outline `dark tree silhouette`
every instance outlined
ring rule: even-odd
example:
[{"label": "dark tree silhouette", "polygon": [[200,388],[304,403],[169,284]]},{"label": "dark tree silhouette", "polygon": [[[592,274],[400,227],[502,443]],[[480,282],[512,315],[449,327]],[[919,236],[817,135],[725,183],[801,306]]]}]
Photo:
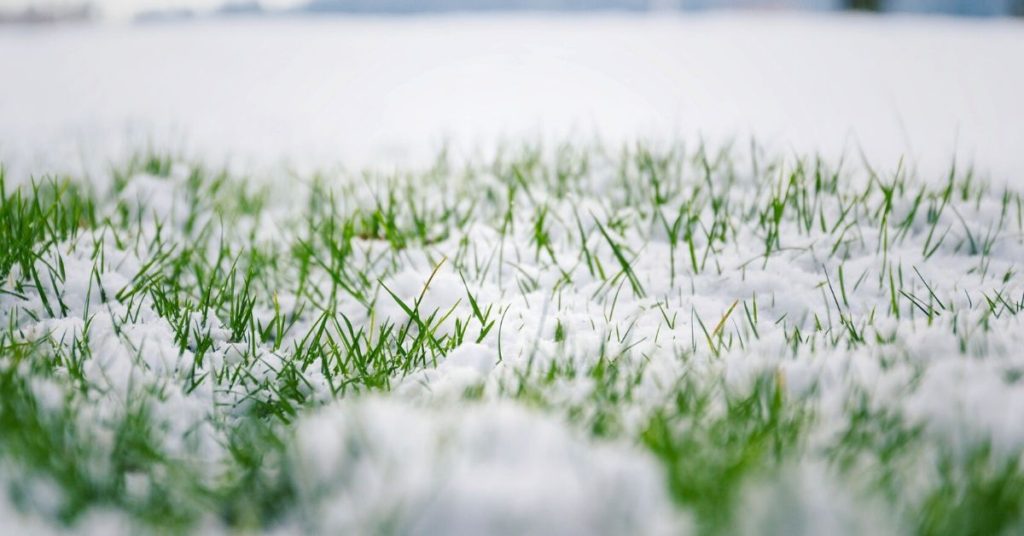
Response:
[{"label": "dark tree silhouette", "polygon": [[870,11],[879,11],[882,7],[882,0],[845,0],[845,5],[847,9]]}]

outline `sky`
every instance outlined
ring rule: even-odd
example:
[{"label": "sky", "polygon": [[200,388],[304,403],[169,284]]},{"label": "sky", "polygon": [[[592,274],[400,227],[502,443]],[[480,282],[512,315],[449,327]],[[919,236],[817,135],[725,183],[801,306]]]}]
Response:
[{"label": "sky", "polygon": [[[94,6],[102,17],[114,19],[129,19],[138,13],[152,10],[175,9],[194,9],[198,10],[213,9],[228,3],[224,0],[92,0],[87,3]],[[73,7],[82,5],[82,0],[0,0],[0,8],[7,10],[20,10],[31,7]],[[260,4],[268,8],[288,7],[302,3],[302,0],[260,0]]]},{"label": "sky", "polygon": [[[130,20],[140,13],[155,11],[185,9],[202,12],[215,9],[230,3],[247,3],[247,0],[0,0],[0,10],[19,11],[29,7],[72,7],[79,6],[86,2],[94,6],[96,14],[108,20]],[[1005,13],[1013,0],[884,0],[892,10],[915,12],[940,11],[945,13],[987,15]],[[752,6],[818,9],[827,9],[839,6],[843,0],[651,0],[651,6],[698,8],[717,7],[748,7]],[[309,0],[259,0],[259,4],[267,9],[279,9],[309,3]],[[445,0],[446,5],[452,4],[454,0]],[[362,4],[373,5],[372,1],[366,1]]]}]

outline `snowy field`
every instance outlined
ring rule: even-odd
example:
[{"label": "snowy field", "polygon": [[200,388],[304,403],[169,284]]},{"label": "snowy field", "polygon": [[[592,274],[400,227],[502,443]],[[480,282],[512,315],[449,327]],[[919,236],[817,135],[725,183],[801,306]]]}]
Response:
[{"label": "snowy field", "polygon": [[1024,335],[1018,315],[1024,308],[1024,24],[911,18],[730,16],[689,17],[453,17],[245,20],[140,26],[107,25],[0,29],[0,158],[4,163],[0,231],[0,533],[237,532],[379,534],[1018,534],[1024,531]]},{"label": "snowy field", "polygon": [[322,167],[342,163],[353,169],[372,164],[423,164],[446,142],[465,153],[492,148],[502,140],[600,140],[615,144],[651,138],[747,142],[751,134],[779,153],[822,154],[834,160],[863,150],[879,167],[894,168],[899,158],[941,176],[955,156],[1005,177],[1024,169],[1024,108],[1019,101],[1024,89],[1024,41],[1018,21],[850,17],[709,15],[688,17],[442,17],[251,20],[122,26],[43,28],[4,27],[0,34],[0,158],[28,173],[85,163],[101,171],[146,141],[211,161]]}]

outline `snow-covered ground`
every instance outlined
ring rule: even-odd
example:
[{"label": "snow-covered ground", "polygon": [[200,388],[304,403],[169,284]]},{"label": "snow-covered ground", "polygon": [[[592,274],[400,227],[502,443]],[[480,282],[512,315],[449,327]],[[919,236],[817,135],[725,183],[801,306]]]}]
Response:
[{"label": "snow-covered ground", "polygon": [[607,141],[673,136],[745,142],[751,134],[780,151],[856,155],[861,148],[874,162],[892,167],[901,155],[927,172],[943,171],[955,155],[1003,179],[1024,167],[1024,109],[1019,98],[1024,92],[1024,30],[1020,21],[721,14],[658,17],[478,16],[253,20],[156,25],[47,28],[4,28],[0,33],[0,155],[9,166],[36,171],[81,161],[100,167],[127,142],[186,147],[214,158],[258,163],[343,164],[353,167],[429,157],[445,141],[466,150],[491,146],[503,138],[600,137]]},{"label": "snow-covered ground", "polygon": [[[1024,362],[1020,356],[1024,252],[1024,25],[1008,21],[713,15],[696,17],[458,17],[247,20],[142,26],[4,28],[0,36],[0,156],[8,167],[0,230],[0,425],[0,532],[74,529],[106,534],[161,526],[169,530],[379,533],[760,534],[1012,533],[1024,529]],[[8,186],[52,170],[71,171],[70,182],[15,196]]]}]

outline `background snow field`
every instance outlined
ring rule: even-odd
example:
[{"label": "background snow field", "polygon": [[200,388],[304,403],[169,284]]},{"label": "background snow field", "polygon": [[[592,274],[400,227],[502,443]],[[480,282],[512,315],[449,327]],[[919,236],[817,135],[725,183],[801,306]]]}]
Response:
[{"label": "background snow field", "polygon": [[299,20],[135,27],[14,28],[0,33],[0,270],[0,533],[555,534],[865,534],[1024,534],[1024,151],[1023,29],[1020,24],[912,19],[729,18],[486,19]]},{"label": "background snow field", "polygon": [[900,158],[934,178],[943,176],[954,156],[1003,181],[1024,169],[1024,109],[1019,98],[1024,92],[1024,39],[1019,21],[891,17],[712,14],[691,17],[545,16],[533,15],[255,19],[127,26],[73,26],[58,28],[4,28],[0,33],[0,154],[13,180],[47,171],[89,171],[98,176],[142,145],[179,150],[217,164],[227,161],[258,167],[280,163],[309,172],[341,162],[354,171],[367,165],[427,164],[445,142],[460,154],[492,149],[504,140],[600,140],[612,146],[641,139],[746,140],[752,135],[778,153],[866,156],[877,166],[894,167]]}]

